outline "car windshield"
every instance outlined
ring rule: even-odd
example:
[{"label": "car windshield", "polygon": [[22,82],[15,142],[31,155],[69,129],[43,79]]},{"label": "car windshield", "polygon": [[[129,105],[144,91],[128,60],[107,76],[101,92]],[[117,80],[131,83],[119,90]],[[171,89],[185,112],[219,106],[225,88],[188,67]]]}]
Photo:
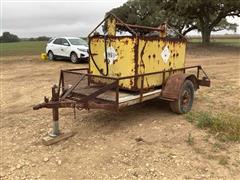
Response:
[{"label": "car windshield", "polygon": [[47,43],[51,43],[54,39],[55,38],[50,38]]},{"label": "car windshield", "polygon": [[73,45],[87,45],[87,42],[85,40],[78,38],[74,39],[69,39],[70,43]]}]

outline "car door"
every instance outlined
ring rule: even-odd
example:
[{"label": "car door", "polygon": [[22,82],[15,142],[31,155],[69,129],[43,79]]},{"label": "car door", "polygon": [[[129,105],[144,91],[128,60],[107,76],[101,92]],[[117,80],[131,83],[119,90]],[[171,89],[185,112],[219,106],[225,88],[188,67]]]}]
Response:
[{"label": "car door", "polygon": [[53,53],[53,54],[57,56],[61,56],[61,50],[60,52],[61,44],[61,38],[56,38],[53,42],[50,48],[50,49]]},{"label": "car door", "polygon": [[71,56],[70,55],[70,51],[71,47],[70,49],[70,44],[65,38],[61,38],[60,52],[60,56],[67,57]]}]

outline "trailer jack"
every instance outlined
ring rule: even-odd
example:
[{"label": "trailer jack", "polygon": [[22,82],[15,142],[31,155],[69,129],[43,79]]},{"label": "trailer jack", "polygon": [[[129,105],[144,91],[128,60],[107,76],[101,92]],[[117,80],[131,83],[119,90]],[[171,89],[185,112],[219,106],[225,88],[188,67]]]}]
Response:
[{"label": "trailer jack", "polygon": [[[59,127],[59,109],[56,105],[55,107],[52,107],[53,120],[52,122],[53,124],[52,129],[42,140],[43,144],[48,146],[59,142],[73,136],[74,134],[74,133],[70,131],[71,132],[60,132]],[[59,101],[59,97],[58,88],[55,84],[52,88],[52,97],[51,101],[53,102],[57,102]],[[48,103],[49,101],[50,100],[45,97],[44,99],[45,103]]]}]

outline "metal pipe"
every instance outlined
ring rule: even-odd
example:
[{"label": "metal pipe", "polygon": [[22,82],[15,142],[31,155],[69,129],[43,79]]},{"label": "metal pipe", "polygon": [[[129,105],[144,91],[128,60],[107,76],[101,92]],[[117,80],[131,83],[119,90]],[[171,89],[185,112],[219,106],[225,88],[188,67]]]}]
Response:
[{"label": "metal pipe", "polygon": [[118,109],[119,103],[119,80],[117,80],[116,83],[116,105]]},{"label": "metal pipe", "polygon": [[127,26],[130,28],[142,29],[152,31],[161,31],[162,32],[166,30],[164,28],[160,28],[145,26],[138,25],[128,24],[116,23],[117,26],[122,26],[120,27]]},{"label": "metal pipe", "polygon": [[[136,75],[128,76],[117,78],[120,80],[122,80],[132,78],[141,76],[141,74]],[[175,70],[179,70],[190,69],[199,67],[197,64],[196,66],[192,66],[181,68],[173,69]],[[142,74],[145,76],[157,74],[160,74],[164,72],[164,71],[157,71],[158,72],[154,72]],[[170,72],[173,70],[169,69],[171,70],[165,70],[165,73],[166,72]]]},{"label": "metal pipe", "polygon": [[[59,125],[59,112],[58,107],[54,107],[52,108],[53,118],[53,126],[52,130],[49,134],[49,136],[54,137],[58,136],[60,134]],[[55,84],[52,88],[52,100],[53,102],[57,102],[59,100],[59,96],[58,91],[57,93],[58,88]]]}]

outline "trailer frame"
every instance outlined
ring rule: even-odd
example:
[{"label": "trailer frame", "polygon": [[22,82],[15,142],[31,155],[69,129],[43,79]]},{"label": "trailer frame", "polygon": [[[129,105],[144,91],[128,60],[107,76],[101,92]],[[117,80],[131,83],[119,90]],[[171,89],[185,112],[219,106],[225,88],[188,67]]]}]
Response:
[{"label": "trailer frame", "polygon": [[[52,109],[53,117],[53,130],[51,133],[52,136],[56,136],[60,134],[58,120],[59,122],[59,114],[58,109],[61,108],[92,109],[102,109],[114,111],[118,111],[123,108],[132,105],[144,102],[151,99],[158,98],[169,101],[173,101],[177,100],[178,96],[178,89],[175,87],[181,87],[185,79],[188,79],[192,81],[196,90],[201,86],[210,86],[210,81],[207,75],[200,65],[195,66],[191,66],[178,69],[173,69],[162,71],[132,76],[115,78],[116,77],[106,77],[97,75],[93,75],[90,73],[88,68],[75,69],[71,69],[61,70],[60,74],[59,85],[54,85],[52,88],[52,97],[51,99],[44,97],[44,102],[34,106],[33,109],[36,110],[43,108],[48,108]],[[141,89],[137,92],[121,92],[119,82],[124,79],[133,78],[136,76],[141,78]],[[143,88],[144,81],[144,77],[151,75],[162,75],[163,81],[163,85],[150,90],[150,89],[147,90]],[[71,87],[67,88],[64,81],[66,74],[73,74],[79,76]],[[93,78],[102,78],[106,80],[110,80],[110,83],[106,84],[96,84],[96,81],[92,82],[91,79]],[[85,78],[86,82],[86,86],[82,87],[78,87],[79,83]],[[94,91],[87,94],[81,93],[89,89],[93,88]],[[111,96],[108,94],[104,96],[106,98],[98,98],[103,94],[108,91],[110,91]],[[185,72],[189,70],[194,70],[196,73],[187,74]],[[170,73],[169,77],[165,78],[165,73]],[[81,92],[74,92],[77,86],[80,91]],[[202,73],[202,77],[200,80],[200,71]],[[124,97],[120,97],[123,93]]]}]

